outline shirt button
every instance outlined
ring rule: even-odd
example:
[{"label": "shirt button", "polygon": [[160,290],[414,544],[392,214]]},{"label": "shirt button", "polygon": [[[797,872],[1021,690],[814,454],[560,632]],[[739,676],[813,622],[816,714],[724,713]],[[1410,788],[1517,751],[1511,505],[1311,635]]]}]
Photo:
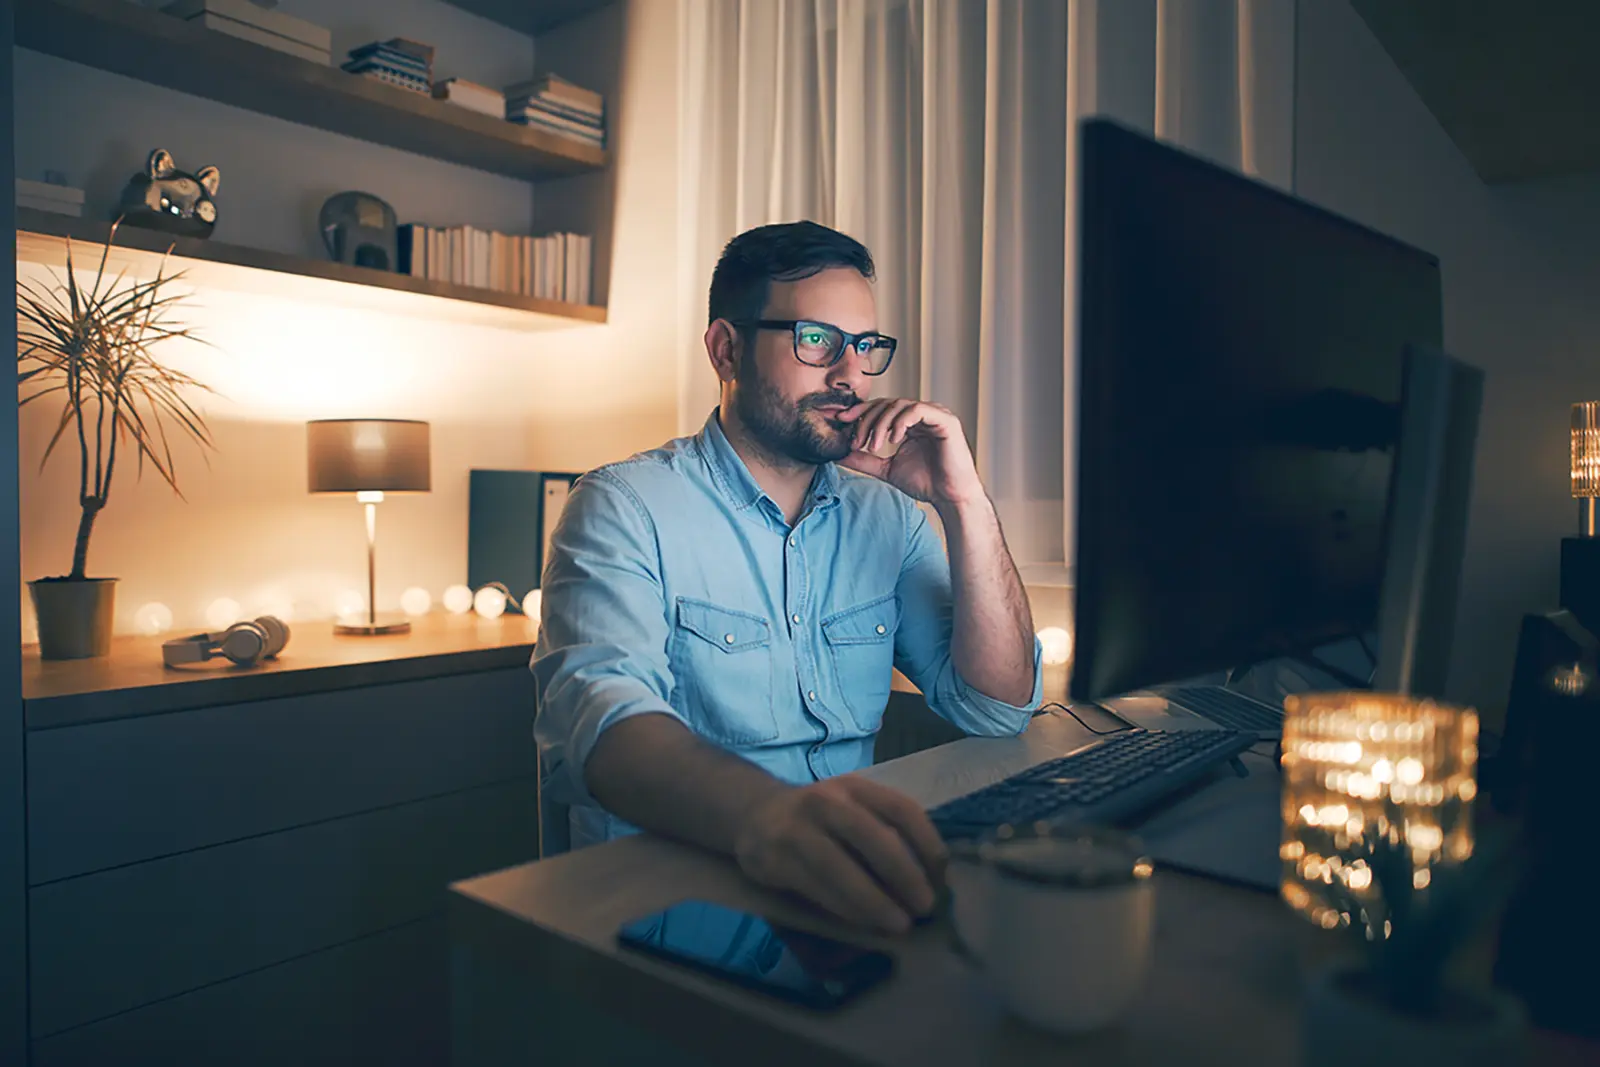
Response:
[{"label": "shirt button", "polygon": [[797,544],[797,537],[792,536],[788,539],[788,543],[790,547],[795,547]]},{"label": "shirt button", "polygon": [[883,624],[876,625],[876,633],[881,634],[879,635],[886,633],[886,628]]},{"label": "shirt button", "polygon": [[808,691],[807,696],[808,700],[810,700],[814,702],[817,698],[815,691]]},{"label": "shirt button", "polygon": [[791,621],[796,624],[799,624],[801,621],[801,617],[798,613],[791,615]]},{"label": "shirt button", "polygon": [[735,634],[729,633],[724,635],[724,639],[727,644],[734,644],[736,640]]}]

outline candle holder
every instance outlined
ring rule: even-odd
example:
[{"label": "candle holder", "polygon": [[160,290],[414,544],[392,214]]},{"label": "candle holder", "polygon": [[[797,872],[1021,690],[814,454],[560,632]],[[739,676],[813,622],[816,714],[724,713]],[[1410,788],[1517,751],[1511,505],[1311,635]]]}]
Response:
[{"label": "candle holder", "polygon": [[1326,929],[1374,921],[1382,924],[1370,936],[1387,937],[1388,920],[1370,858],[1380,845],[1407,845],[1413,890],[1426,891],[1436,868],[1463,863],[1473,852],[1473,803],[1476,793],[1478,718],[1475,710],[1406,695],[1353,691],[1288,696],[1283,739],[1283,818],[1281,895],[1291,908]]}]

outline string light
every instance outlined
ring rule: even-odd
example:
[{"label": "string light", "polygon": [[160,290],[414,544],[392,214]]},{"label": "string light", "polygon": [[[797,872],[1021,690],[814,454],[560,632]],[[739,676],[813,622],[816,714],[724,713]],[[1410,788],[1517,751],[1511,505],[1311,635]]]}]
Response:
[{"label": "string light", "polygon": [[415,617],[428,614],[432,606],[432,597],[427,589],[419,587],[410,587],[403,592],[400,598],[400,606],[406,615]]},{"label": "string light", "polygon": [[159,602],[150,602],[143,605],[136,611],[134,619],[138,632],[148,636],[157,636],[168,632],[172,627],[174,619],[170,608]]},{"label": "string light", "polygon": [[474,594],[473,608],[480,617],[487,619],[497,618],[503,614],[507,605],[508,597],[501,587],[491,584],[481,588]]},{"label": "string light", "polygon": [[206,609],[205,618],[210,629],[214,631],[225,630],[242,617],[242,608],[236,600],[226,597],[214,599]]},{"label": "string light", "polygon": [[464,585],[452,585],[445,590],[442,599],[444,607],[453,614],[463,614],[473,609],[475,598],[471,589]]},{"label": "string light", "polygon": [[358,591],[351,589],[346,589],[339,592],[335,599],[335,613],[338,618],[353,618],[357,616],[366,616],[366,604],[365,597]]},{"label": "string light", "polygon": [[1042,661],[1044,665],[1054,666],[1063,665],[1070,661],[1073,648],[1073,640],[1070,632],[1060,627],[1051,626],[1039,630],[1037,634],[1042,648]]}]

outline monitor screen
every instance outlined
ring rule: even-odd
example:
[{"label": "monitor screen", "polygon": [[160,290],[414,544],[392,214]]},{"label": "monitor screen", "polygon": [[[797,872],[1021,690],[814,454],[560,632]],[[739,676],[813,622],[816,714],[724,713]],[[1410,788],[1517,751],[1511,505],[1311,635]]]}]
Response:
[{"label": "monitor screen", "polygon": [[1082,126],[1077,395],[1076,657],[1070,686],[1073,699],[1093,700],[1294,653],[1374,628],[1383,574],[1389,496],[1399,434],[1405,344],[1442,345],[1441,276],[1436,258],[1239,174],[1106,121],[1093,119]]}]

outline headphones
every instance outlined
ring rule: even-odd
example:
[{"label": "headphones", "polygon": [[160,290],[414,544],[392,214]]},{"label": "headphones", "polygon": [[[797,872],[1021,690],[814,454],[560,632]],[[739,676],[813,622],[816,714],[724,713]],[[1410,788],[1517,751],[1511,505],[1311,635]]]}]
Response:
[{"label": "headphones", "polygon": [[290,634],[288,626],[275,616],[265,615],[251,621],[238,622],[221,632],[196,634],[167,641],[162,645],[163,661],[169,667],[204,662],[219,654],[240,667],[255,666],[260,660],[275,658],[287,644]]}]

